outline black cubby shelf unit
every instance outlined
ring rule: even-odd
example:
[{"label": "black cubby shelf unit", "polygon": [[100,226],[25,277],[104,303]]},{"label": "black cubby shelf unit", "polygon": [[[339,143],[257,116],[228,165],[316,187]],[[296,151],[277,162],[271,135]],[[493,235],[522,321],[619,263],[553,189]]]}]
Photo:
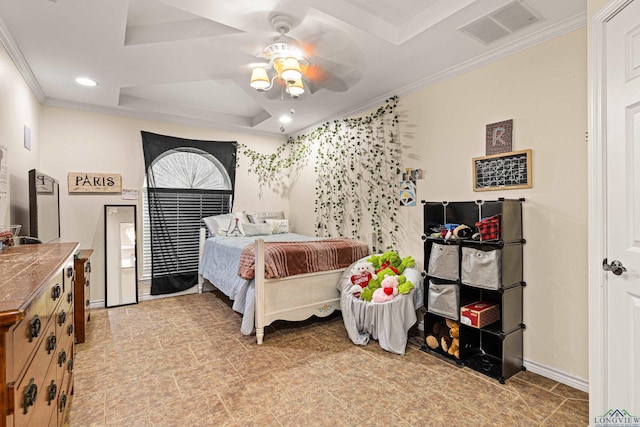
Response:
[{"label": "black cubby shelf unit", "polygon": [[[500,199],[492,201],[435,202],[422,201],[424,209],[424,267],[425,290],[424,329],[426,335],[431,332],[435,323],[447,318],[459,323],[459,360],[439,349],[434,350],[424,345],[422,350],[461,366],[466,366],[504,383],[506,379],[518,372],[525,369],[523,365],[523,291],[526,284],[523,278],[523,247],[526,242],[522,233],[522,205],[524,199]],[[501,234],[499,240],[481,241],[471,239],[447,240],[433,235],[433,230],[444,224],[465,224],[475,230],[476,221],[497,214],[501,214]],[[461,322],[460,307],[480,301],[496,304],[500,315],[498,320],[479,328]],[[475,256],[484,261],[476,261]]]}]

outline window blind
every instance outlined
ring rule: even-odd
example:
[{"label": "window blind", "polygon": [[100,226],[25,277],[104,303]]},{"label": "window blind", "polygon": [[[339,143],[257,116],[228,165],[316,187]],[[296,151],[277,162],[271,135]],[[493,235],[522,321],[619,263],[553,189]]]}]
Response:
[{"label": "window blind", "polygon": [[[143,196],[145,205],[143,220],[147,224],[143,224],[143,276],[149,278],[152,274],[152,255],[163,261],[154,265],[153,275],[159,277],[165,275],[185,273],[197,273],[199,260],[199,235],[203,217],[228,213],[231,208],[231,191],[220,190],[156,189],[150,195],[145,191]],[[151,233],[155,233],[165,243],[152,248]],[[146,206],[147,202],[152,204],[151,214]],[[153,223],[153,227],[148,226]]]}]

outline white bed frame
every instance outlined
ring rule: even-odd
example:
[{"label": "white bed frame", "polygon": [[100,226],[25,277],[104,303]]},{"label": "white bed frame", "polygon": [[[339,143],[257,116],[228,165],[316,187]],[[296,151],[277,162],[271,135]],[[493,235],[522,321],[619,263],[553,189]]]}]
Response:
[{"label": "white bed frame", "polygon": [[255,296],[256,300],[255,309],[255,323],[257,344],[262,344],[264,336],[264,328],[276,320],[299,321],[307,319],[314,315],[324,318],[340,308],[340,295],[336,285],[344,269],[291,276],[279,279],[265,279],[264,274],[265,270],[264,239],[256,239],[255,250]]}]

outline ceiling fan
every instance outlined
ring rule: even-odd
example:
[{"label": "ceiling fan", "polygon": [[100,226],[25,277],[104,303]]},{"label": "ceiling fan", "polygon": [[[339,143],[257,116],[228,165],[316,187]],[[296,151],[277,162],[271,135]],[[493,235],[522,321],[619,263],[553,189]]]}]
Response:
[{"label": "ceiling fan", "polygon": [[[317,50],[322,43],[324,38],[332,38],[326,34],[331,30],[324,28],[324,32],[315,34],[312,38],[303,44],[288,35],[294,27],[295,22],[293,18],[284,14],[274,14],[269,21],[272,29],[279,34],[270,39],[258,56],[262,61],[250,64],[252,69],[250,86],[260,92],[265,92],[275,87],[280,88],[295,100],[306,92],[313,93],[321,89],[341,92],[346,90],[362,78],[362,74],[351,64],[346,64],[342,61],[328,59],[326,42],[324,55]],[[273,97],[278,96],[278,91],[273,91]],[[341,43],[342,47],[348,43]],[[355,54],[350,58],[356,58]]]}]

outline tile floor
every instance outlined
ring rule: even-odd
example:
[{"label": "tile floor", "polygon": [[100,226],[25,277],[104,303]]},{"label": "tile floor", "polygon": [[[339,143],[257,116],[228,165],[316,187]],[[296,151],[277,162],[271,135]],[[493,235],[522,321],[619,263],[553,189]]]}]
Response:
[{"label": "tile floor", "polygon": [[243,336],[239,331],[241,317],[229,307],[227,298],[215,292],[147,301],[131,306],[91,311],[87,341],[77,346],[75,366],[75,389],[65,425],[73,427],[98,426],[459,426],[585,426],[588,422],[588,394],[529,372],[522,372],[507,380],[505,385],[470,370],[452,365],[410,346],[405,357],[384,352],[374,340],[365,347],[354,346],[348,338],[340,317],[297,323],[278,322],[268,329],[263,346],[256,346],[254,336]]}]

